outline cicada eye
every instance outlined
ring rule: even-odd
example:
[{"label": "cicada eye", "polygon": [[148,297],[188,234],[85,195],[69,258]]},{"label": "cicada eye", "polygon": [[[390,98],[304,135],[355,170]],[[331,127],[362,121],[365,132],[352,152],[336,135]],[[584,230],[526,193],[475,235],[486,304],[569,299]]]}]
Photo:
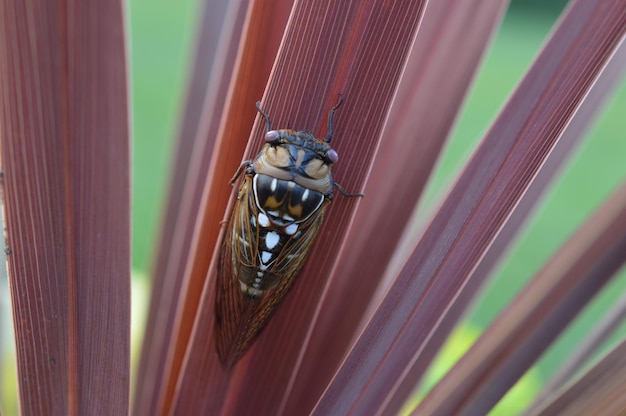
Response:
[{"label": "cicada eye", "polygon": [[271,131],[266,132],[265,137],[265,141],[269,143],[270,143],[274,142],[279,139],[280,135],[278,131],[274,130],[269,130]]},{"label": "cicada eye", "polygon": [[326,156],[328,160],[332,163],[336,163],[338,160],[338,153],[333,149],[331,149],[327,151]]}]

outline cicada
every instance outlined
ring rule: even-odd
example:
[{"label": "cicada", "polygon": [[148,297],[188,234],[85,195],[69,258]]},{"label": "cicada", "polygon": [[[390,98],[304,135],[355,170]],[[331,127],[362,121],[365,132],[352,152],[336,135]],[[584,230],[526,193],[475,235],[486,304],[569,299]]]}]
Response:
[{"label": "cicada", "polygon": [[289,129],[271,130],[270,119],[257,102],[256,107],[266,123],[265,145],[254,159],[243,162],[231,181],[232,185],[243,175],[236,200],[231,214],[219,261],[215,308],[216,318],[215,336],[218,356],[223,364],[230,367],[244,354],[284,298],[304,264],[321,226],[326,209],[333,198],[333,187],[346,196],[363,196],[359,194],[350,194],[332,180],[331,166],[338,161],[338,154],[330,145],[333,134],[333,115],[345,98],[340,93],[340,101],[329,111],[328,134],[324,139],[318,139],[308,131],[297,131]]}]

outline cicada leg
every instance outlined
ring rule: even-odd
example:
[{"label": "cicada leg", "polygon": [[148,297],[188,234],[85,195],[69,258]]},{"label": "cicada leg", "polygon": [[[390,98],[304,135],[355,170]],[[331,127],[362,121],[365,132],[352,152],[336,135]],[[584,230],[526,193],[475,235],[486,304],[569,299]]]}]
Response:
[{"label": "cicada leg", "polygon": [[245,160],[238,168],[234,175],[230,180],[230,184],[232,187],[244,170],[244,168],[247,168],[253,165],[251,160]]},{"label": "cicada leg", "polygon": [[333,187],[337,188],[341,194],[347,197],[364,197],[364,194],[360,193],[355,193],[355,194],[347,192],[342,186],[335,182],[332,182]]}]

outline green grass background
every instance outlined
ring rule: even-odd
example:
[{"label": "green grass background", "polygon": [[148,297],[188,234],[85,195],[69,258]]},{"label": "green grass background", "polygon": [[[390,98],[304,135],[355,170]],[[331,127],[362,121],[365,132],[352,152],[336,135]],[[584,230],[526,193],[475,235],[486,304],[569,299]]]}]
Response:
[{"label": "green grass background", "polygon": [[134,268],[144,272],[149,270],[156,241],[160,237],[158,229],[166,202],[165,198],[170,176],[170,167],[174,151],[174,142],[186,88],[186,82],[191,60],[199,0],[179,0],[174,2],[163,0],[129,0],[130,16],[130,44],[133,127],[133,208],[132,212],[133,252],[132,260]]},{"label": "green grass background", "polygon": [[[197,0],[129,0],[131,38],[130,43],[133,123],[133,208],[132,212],[133,252],[133,267],[140,277],[149,273],[164,207],[176,132],[192,53],[196,21],[199,13]],[[626,83],[622,83],[573,159],[568,165],[511,252],[510,258],[503,262],[486,294],[477,304],[469,318],[469,325],[483,329],[509,303],[513,296],[596,207],[626,176],[626,143],[624,139],[626,106]],[[537,54],[557,16],[564,1],[543,2],[526,0],[513,2],[511,9],[487,56],[433,180],[429,195],[434,195],[451,182]],[[539,363],[538,370],[544,377],[551,373],[572,348],[577,346],[605,308],[618,298],[626,286],[626,272],[594,302]],[[15,392],[6,371],[2,371],[3,409],[5,415],[16,414]],[[134,313],[141,313],[146,306],[148,286],[141,280],[139,297],[145,301],[133,305]],[[4,369],[10,369],[14,360],[12,354],[4,353]],[[9,316],[4,305],[2,315]]]}]

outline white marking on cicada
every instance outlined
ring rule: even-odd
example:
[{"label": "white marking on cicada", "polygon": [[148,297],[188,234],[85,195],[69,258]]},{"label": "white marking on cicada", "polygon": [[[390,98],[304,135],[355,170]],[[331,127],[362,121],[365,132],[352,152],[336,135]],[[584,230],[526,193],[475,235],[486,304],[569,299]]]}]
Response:
[{"label": "white marking on cicada", "polygon": [[267,211],[269,214],[275,217],[278,217],[280,213],[278,212],[280,211],[272,210],[271,211]]},{"label": "white marking on cicada", "polygon": [[261,212],[258,215],[258,220],[259,224],[263,227],[267,227],[271,224],[270,223],[269,219],[265,213]]},{"label": "white marking on cicada", "polygon": [[281,216],[281,218],[289,222],[295,221],[294,220],[294,218],[287,214],[285,214]]},{"label": "white marking on cicada", "polygon": [[284,228],[285,233],[288,235],[294,235],[298,228],[298,226],[295,222]]},{"label": "white marking on cicada", "polygon": [[259,267],[259,269],[263,271],[267,270],[267,269],[269,265],[267,264],[261,264]]},{"label": "white marking on cicada", "polygon": [[308,199],[309,194],[309,190],[308,189],[304,189],[306,190],[304,191],[301,198],[302,202],[306,201],[307,197]]},{"label": "white marking on cicada", "polygon": [[279,240],[279,236],[276,232],[272,231],[266,234],[265,239],[265,244],[267,248],[271,250],[272,249],[278,244]]},{"label": "white marking on cicada", "polygon": [[272,254],[271,252],[263,251],[261,254],[261,260],[263,264],[267,264],[270,260],[272,256]]},{"label": "white marking on cicada", "polygon": [[249,286],[242,282],[240,282],[240,287],[242,291],[243,292],[251,296],[255,297],[259,297],[263,294],[263,290],[260,290]]},{"label": "white marking on cicada", "polygon": [[275,178],[273,178],[271,182],[270,189],[273,192],[275,192],[277,187],[277,179]]},{"label": "white marking on cicada", "polygon": [[260,271],[259,272],[258,270],[257,275],[259,277],[255,278],[255,282],[260,282],[262,277],[263,277],[264,273]]},{"label": "white marking on cicada", "polygon": [[289,181],[288,184],[288,189],[293,189],[295,187],[296,183],[292,181]]},{"label": "white marking on cicada", "polygon": [[256,219],[254,215],[253,214],[250,218],[250,222],[253,227],[256,227]]}]

